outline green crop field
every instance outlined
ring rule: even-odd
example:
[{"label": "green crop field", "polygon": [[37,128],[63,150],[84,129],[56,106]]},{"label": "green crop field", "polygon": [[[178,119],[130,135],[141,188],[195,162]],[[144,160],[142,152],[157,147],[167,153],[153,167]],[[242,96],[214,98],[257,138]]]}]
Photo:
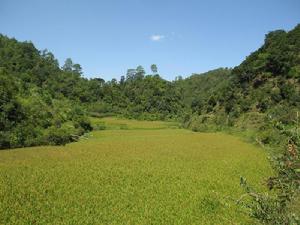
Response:
[{"label": "green crop field", "polygon": [[262,149],[241,141],[235,137],[219,133],[195,133],[191,131],[177,128],[175,123],[161,122],[143,122],[110,118],[93,119],[93,123],[107,129],[92,132],[88,137],[82,138],[79,142],[70,144],[63,147],[37,147],[0,151],[0,224],[139,224],[251,224],[255,223],[245,213],[241,207],[236,205],[236,201],[244,192],[239,185],[240,176],[247,177],[250,183],[255,184],[259,188],[263,187],[262,183],[266,177],[272,173],[266,155]]}]

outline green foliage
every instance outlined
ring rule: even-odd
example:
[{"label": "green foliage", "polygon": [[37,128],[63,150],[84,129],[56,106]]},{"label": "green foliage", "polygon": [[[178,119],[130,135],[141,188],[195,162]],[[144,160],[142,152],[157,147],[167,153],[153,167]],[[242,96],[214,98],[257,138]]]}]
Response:
[{"label": "green foliage", "polygon": [[152,64],[150,67],[153,74],[157,74],[158,70],[157,65],[156,64]]},{"label": "green foliage", "polygon": [[[200,131],[207,130],[219,130],[215,127],[222,127],[231,126],[243,130],[252,129],[256,131],[258,135],[254,138],[262,144],[280,145],[285,140],[285,136],[280,129],[275,123],[281,123],[285,125],[292,125],[295,113],[300,107],[300,81],[297,74],[298,68],[300,64],[299,52],[300,46],[300,25],[299,25],[289,32],[279,31],[272,32],[267,35],[263,46],[246,58],[246,60],[232,70],[222,69],[215,70],[201,75],[194,75],[189,78],[176,82],[182,87],[183,93],[183,101],[185,105],[190,111],[184,110],[191,114],[189,122],[185,121],[185,127]],[[216,119],[202,120],[208,116]]]},{"label": "green foliage", "polygon": [[[65,72],[59,69],[57,61],[52,54],[45,50],[40,52],[34,47],[32,43],[24,42],[17,42],[16,40],[0,35],[0,149],[51,144],[65,144],[78,138],[72,137],[75,135],[80,135],[92,129],[83,109],[78,110],[78,105],[86,100],[84,89],[78,88],[86,81],[80,78],[80,73],[79,66],[71,63],[72,71]],[[67,129],[63,128],[64,124],[71,121],[73,129]]]},{"label": "green foliage", "polygon": [[[277,174],[269,178],[266,183],[267,187],[272,192],[264,193],[258,192],[248,184],[245,178],[241,178],[241,186],[245,188],[246,194],[242,196],[239,202],[250,210],[250,215],[255,218],[266,224],[299,224],[300,220],[297,210],[293,209],[293,205],[298,205],[297,199],[300,193],[300,155],[297,146],[300,146],[299,114],[296,115],[295,126],[290,128],[279,124],[276,126],[281,126],[282,133],[284,133],[287,137],[287,146],[283,153],[272,157],[271,162]],[[250,197],[250,201],[241,200],[246,196]]]},{"label": "green foliage", "polygon": [[[232,70],[227,68],[221,68],[202,74],[195,74],[185,79],[181,78],[171,82],[163,79],[157,74],[157,68],[155,64],[151,65],[152,75],[147,75],[143,67],[139,66],[135,69],[128,69],[126,76],[121,77],[120,82],[115,79],[105,82],[102,78],[87,79],[83,78],[81,66],[75,63],[68,57],[61,69],[52,53],[45,51],[40,52],[29,42],[18,42],[14,39],[10,39],[4,36],[0,36],[0,43],[1,109],[1,146],[9,147],[10,139],[15,143],[19,140],[17,132],[12,137],[12,131],[16,124],[26,121],[22,126],[32,124],[37,128],[36,135],[29,136],[39,136],[43,129],[53,126],[58,127],[68,121],[73,121],[75,128],[82,132],[92,129],[82,112],[71,110],[76,106],[83,106],[91,116],[101,117],[109,115],[120,115],[130,118],[145,120],[165,120],[176,119],[183,120],[184,115],[190,114],[191,121],[185,121],[184,127],[189,127],[195,131],[214,130],[223,130],[227,127],[239,127],[244,115],[259,114],[272,117],[283,124],[291,124],[292,113],[300,107],[299,53],[300,45],[299,41],[300,25],[290,32],[276,31],[269,33],[266,37],[264,45],[248,57],[243,63]],[[268,120],[263,120],[261,126],[254,128],[261,134],[260,143],[272,143],[277,141],[276,131],[273,136],[268,135]],[[253,128],[253,121],[245,120],[242,129]],[[13,146],[25,146],[25,140]]]},{"label": "green foliage", "polygon": [[45,142],[51,145],[64,145],[72,141],[72,137],[68,131],[67,129],[52,127],[46,131],[45,138]]},{"label": "green foliage", "polygon": [[249,202],[244,201],[243,205],[250,209],[250,215],[255,218],[266,224],[300,224],[300,219],[292,209],[291,211],[291,206],[295,201],[298,194],[299,196],[300,186],[300,159],[297,147],[291,138],[286,152],[282,155],[273,158],[272,161],[278,175],[269,178],[267,182],[268,189],[273,190],[273,193],[259,193],[249,186],[244,178],[241,179],[241,184],[245,189],[251,201]]},{"label": "green foliage", "polygon": [[87,117],[80,116],[76,116],[78,117],[74,118],[74,124],[75,128],[80,129],[84,130],[83,131],[82,133],[86,132],[87,131],[91,131],[93,129],[89,120]]}]

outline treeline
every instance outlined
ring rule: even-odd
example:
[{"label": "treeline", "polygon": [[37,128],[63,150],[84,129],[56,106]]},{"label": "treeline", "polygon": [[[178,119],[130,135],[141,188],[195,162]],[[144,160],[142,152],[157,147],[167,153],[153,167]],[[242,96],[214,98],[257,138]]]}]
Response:
[{"label": "treeline", "polygon": [[[296,112],[300,107],[300,27],[299,25],[289,33],[282,30],[267,33],[264,45],[249,56],[238,66],[232,69],[224,68],[217,69],[203,74],[195,74],[185,79],[178,77],[173,81],[166,81],[159,76],[157,65],[151,65],[152,74],[146,74],[145,70],[141,65],[134,69],[128,69],[127,73],[118,80],[105,81],[100,78],[87,79],[82,76],[82,69],[79,64],[73,63],[71,59],[67,59],[61,68],[53,55],[46,50],[42,51],[37,50],[31,42],[22,42],[0,35],[0,148],[8,148],[48,144],[63,144],[78,139],[80,135],[92,129],[87,116],[94,116],[119,115],[131,118],[151,120],[163,120],[176,119],[182,122],[183,126],[197,131],[220,130],[230,127],[241,129],[255,129],[259,134],[259,140],[263,143],[271,143],[281,141],[280,127],[291,124],[295,118]],[[274,134],[274,125],[277,130]]]},{"label": "treeline", "polygon": [[0,34],[0,149],[50,144],[59,145],[78,140],[81,135],[93,129],[87,116],[122,115],[126,117],[151,120],[177,118],[183,113],[183,106],[180,93],[174,83],[162,79],[157,73],[157,65],[151,65],[152,75],[146,75],[144,68],[139,66],[135,69],[129,69],[126,76],[122,76],[120,80],[113,79],[106,82],[102,78],[87,79],[82,76],[82,69],[80,65],[72,62],[70,58],[65,61],[64,65],[60,68],[58,62],[52,53],[46,50],[38,51],[31,42],[20,42]]}]

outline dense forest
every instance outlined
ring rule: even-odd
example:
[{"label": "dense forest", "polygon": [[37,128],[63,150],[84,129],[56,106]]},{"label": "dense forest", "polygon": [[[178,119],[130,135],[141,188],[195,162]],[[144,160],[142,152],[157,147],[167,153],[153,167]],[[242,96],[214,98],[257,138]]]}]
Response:
[{"label": "dense forest", "polygon": [[118,80],[105,81],[100,78],[87,79],[83,77],[81,66],[68,58],[61,68],[52,53],[46,50],[38,51],[31,42],[22,42],[0,35],[0,114],[0,148],[9,148],[50,144],[63,144],[76,140],[84,133],[90,131],[92,127],[89,121],[89,116],[119,115],[124,117],[148,120],[178,120],[182,122],[183,126],[197,131],[216,130],[226,129],[230,127],[243,130],[248,129],[255,129],[259,135],[254,138],[265,144],[274,143],[278,144],[282,139],[277,137],[281,135],[281,126],[292,124],[300,107],[300,24],[290,31],[278,30],[266,35],[264,45],[250,55],[238,66],[234,68],[221,68],[202,74],[195,74],[185,79],[178,77],[173,81],[168,81],[161,78],[156,65],[151,65],[152,74],[146,74],[143,67],[139,66],[135,69],[128,69],[127,73]]}]

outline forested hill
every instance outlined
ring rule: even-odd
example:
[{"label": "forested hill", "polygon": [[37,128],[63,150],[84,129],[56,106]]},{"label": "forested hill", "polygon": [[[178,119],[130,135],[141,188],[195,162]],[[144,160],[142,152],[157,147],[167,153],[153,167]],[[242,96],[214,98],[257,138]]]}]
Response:
[{"label": "forested hill", "polygon": [[[163,79],[158,75],[156,66],[152,65],[153,74],[147,75],[143,67],[139,66],[135,69],[129,69],[126,75],[122,76],[120,80],[105,81],[101,78],[87,79],[82,76],[81,66],[67,59],[61,68],[53,54],[45,50],[39,52],[31,42],[20,42],[0,34],[0,148],[8,148],[47,144],[64,144],[71,141],[77,140],[79,136],[92,129],[87,116],[120,115],[131,118],[154,120],[176,119],[182,121],[186,127],[196,130],[219,129],[227,127],[253,128],[263,130],[270,120],[285,124],[291,124],[295,117],[295,113],[300,107],[300,24],[288,33],[282,30],[272,32],[267,35],[263,46],[246,58],[242,64],[232,69],[222,68],[198,75],[195,74],[185,79],[179,78],[171,82]],[[270,141],[268,136],[264,141]]]},{"label": "forested hill", "polygon": [[[192,115],[197,115],[191,119],[186,117],[186,125],[191,127],[196,130],[206,129],[209,126],[221,126],[225,124],[232,126],[249,127],[265,125],[270,120],[275,123],[288,124],[292,123],[296,118],[296,113],[300,108],[300,24],[292,30],[288,32],[281,30],[273,31],[266,35],[265,41],[264,45],[250,55],[238,66],[231,71],[215,71],[212,73],[222,73],[218,76],[209,73],[204,76],[193,76],[183,81],[183,85],[185,92],[189,93],[188,96],[193,96],[189,102],[191,102]],[[195,87],[198,82],[199,86]],[[189,92],[194,89],[193,93]]]},{"label": "forested hill", "polygon": [[39,52],[31,42],[19,42],[14,39],[10,39],[4,36],[0,36],[0,148],[19,147],[46,144],[63,144],[75,140],[86,131],[92,130],[83,108],[72,103],[73,100],[83,100],[85,96],[84,89],[87,83],[85,79],[80,78],[80,67],[77,63],[71,67],[65,67],[62,71],[58,66],[58,62],[50,52],[45,51]]}]

